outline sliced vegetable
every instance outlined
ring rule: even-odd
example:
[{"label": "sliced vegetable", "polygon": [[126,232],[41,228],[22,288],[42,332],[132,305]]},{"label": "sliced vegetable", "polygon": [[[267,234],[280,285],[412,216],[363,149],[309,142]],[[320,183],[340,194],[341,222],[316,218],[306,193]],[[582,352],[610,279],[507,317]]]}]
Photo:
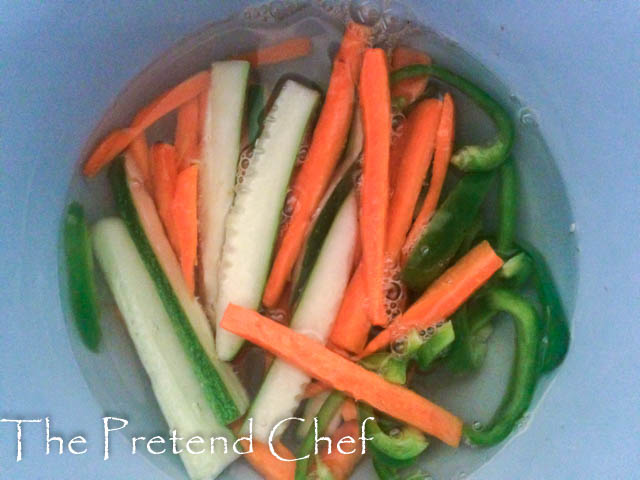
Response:
[{"label": "sliced vegetable", "polygon": [[260,85],[251,85],[248,90],[248,96],[247,100],[248,106],[247,131],[247,140],[249,145],[252,145],[258,137],[261,129],[261,122],[265,106],[265,98],[264,87]]},{"label": "sliced vegetable", "polygon": [[116,206],[130,233],[155,286],[175,332],[189,360],[194,373],[200,382],[209,406],[220,421],[225,424],[230,423],[244,413],[248,405],[248,399],[245,391],[230,366],[220,361],[216,355],[213,336],[209,323],[197,299],[191,295],[183,277],[180,266],[165,234],[153,202],[143,185],[141,175],[132,158],[118,160],[112,165],[109,174]]},{"label": "sliced vegetable", "polygon": [[448,349],[455,339],[455,333],[451,321],[447,321],[432,334],[432,336],[427,339],[418,350],[416,357],[417,362],[421,369],[425,370]]},{"label": "sliced vegetable", "polygon": [[233,442],[233,435],[210,409],[211,401],[202,377],[194,370],[190,354],[184,347],[184,341],[175,328],[175,323],[169,316],[157,284],[150,273],[148,267],[122,220],[115,218],[107,218],[98,222],[93,229],[93,241],[96,254],[143,366],[151,381],[152,388],[170,430],[179,431],[178,448],[182,451],[180,455],[190,477],[195,480],[215,477],[228,465],[237,458],[237,454],[219,449],[210,454],[191,454],[185,449],[186,440],[196,435],[206,437],[224,437]]},{"label": "sliced vegetable", "polygon": [[407,466],[409,464],[413,463],[420,454],[425,451],[429,444],[422,432],[410,426],[398,427],[394,428],[393,434],[389,434],[384,432],[376,420],[370,420],[365,423],[365,419],[370,417],[377,418],[369,405],[359,403],[359,416],[361,424],[365,424],[365,433],[367,437],[372,437],[370,445],[374,456],[380,461],[388,465],[395,467]]},{"label": "sliced vegetable", "polygon": [[367,403],[378,410],[440,439],[447,444],[455,447],[459,445],[462,423],[455,416],[408,389],[389,383],[375,373],[371,372],[326,348],[320,343],[258,314],[257,312],[232,304],[227,308],[221,324],[223,328],[243,337],[279,357],[284,361],[302,370],[308,375],[330,385],[335,389],[343,392],[351,397]]},{"label": "sliced vegetable", "polygon": [[173,219],[171,208],[175,190],[178,170],[178,160],[175,148],[171,145],[166,143],[157,143],[152,146],[151,152],[152,162],[152,172],[153,194],[157,209],[166,231],[174,251],[179,252],[179,247],[178,238]]},{"label": "sliced vegetable", "polygon": [[294,181],[292,191],[296,201],[293,213],[287,225],[275,258],[263,296],[263,303],[270,308],[276,304],[282,293],[303,245],[313,214],[329,183],[332,172],[341,154],[349,132],[355,101],[355,86],[359,75],[362,59],[370,34],[368,27],[353,23],[347,26],[341,46],[333,64],[333,69],[325,99],[306,158]]},{"label": "sliced vegetable", "polygon": [[475,247],[433,283],[413,305],[401,316],[396,318],[387,329],[383,331],[370,342],[364,350],[363,355],[370,354],[383,348],[391,342],[404,337],[413,329],[419,330],[425,329],[450,316],[480,287],[502,266],[503,262],[499,256],[494,252],[488,242],[484,241]]},{"label": "sliced vegetable", "polygon": [[198,215],[200,231],[203,290],[206,309],[212,321],[215,317],[214,306],[218,292],[218,272],[224,239],[226,218],[233,201],[240,146],[242,126],[249,69],[249,63],[239,61],[213,62],[211,69],[211,77],[202,142],[202,155],[199,173],[199,190],[201,198]]},{"label": "sliced vegetable", "polygon": [[[309,429],[313,429],[313,422],[318,413],[328,397],[332,393],[331,389],[324,390],[317,395],[308,399],[305,403],[302,417],[305,421],[299,423],[296,432],[297,439],[301,441],[306,437]],[[331,433],[334,432],[341,422],[341,412],[337,412],[327,426],[327,433]]]},{"label": "sliced vegetable", "polygon": [[490,289],[484,297],[490,307],[496,310],[507,313],[513,318],[516,329],[516,352],[509,387],[495,416],[488,425],[477,428],[465,425],[464,435],[472,445],[485,446],[495,445],[506,438],[530,405],[538,378],[541,352],[540,347],[543,333],[541,321],[533,305],[522,297],[507,290],[497,289]]},{"label": "sliced vegetable", "polygon": [[134,119],[130,128],[116,130],[107,136],[95,149],[83,167],[83,173],[90,177],[94,176],[106,165],[122,152],[142,133],[151,125],[164,116],[208,89],[210,81],[210,74],[207,70],[194,75],[158,97],[138,113]]},{"label": "sliced vegetable", "polygon": [[[357,228],[357,208],[355,195],[351,194],[344,202],[327,235],[305,289],[302,294],[290,324],[291,329],[324,344],[328,336],[351,271]],[[253,432],[256,439],[265,440],[277,422],[292,415],[297,407],[306,385],[311,380],[306,373],[280,359],[276,359],[269,370],[257,396],[250,408],[249,416],[254,418]]]},{"label": "sliced vegetable", "polygon": [[[428,77],[418,77],[416,78],[410,78],[399,82],[394,85],[391,90],[391,96],[395,105],[401,109],[413,103],[424,91],[427,85]],[[410,65],[419,64],[427,65],[431,64],[431,59],[426,53],[404,46],[397,46],[393,51],[391,57],[391,67],[393,71]]]},{"label": "sliced vegetable", "polygon": [[198,157],[199,138],[200,134],[199,106],[200,100],[199,96],[193,98],[181,106],[178,110],[174,143],[176,148],[179,168],[182,169],[188,167],[194,159]]},{"label": "sliced vegetable", "polygon": [[473,372],[479,370],[485,360],[488,348],[488,341],[493,331],[493,326],[491,322],[497,312],[493,308],[489,308],[485,303],[481,304],[475,303],[465,305],[456,312],[452,321],[455,333],[455,338],[450,351],[446,358],[446,364],[449,370],[456,374]]},{"label": "sliced vegetable", "polygon": [[442,107],[442,111],[439,124],[436,135],[436,141],[434,157],[431,176],[426,197],[420,209],[406,238],[404,246],[402,250],[407,253],[412,251],[413,247],[422,235],[426,226],[431,219],[436,209],[440,196],[450,161],[455,132],[455,107],[451,96],[448,92],[444,97]]},{"label": "sliced vegetable", "polygon": [[388,203],[389,199],[389,159],[391,135],[391,117],[387,62],[384,49],[370,49],[365,52],[359,86],[359,94],[364,130],[363,171],[360,192],[360,230],[362,245],[362,258],[368,315],[374,325],[386,325],[388,321],[385,302],[385,247]]},{"label": "sliced vegetable", "polygon": [[[294,478],[295,472],[295,461],[285,461],[278,458],[271,452],[270,447],[266,444],[253,439],[252,443],[253,451],[243,455],[254,469],[266,480],[290,480]],[[273,444],[273,449],[279,457],[290,460],[295,458],[291,452],[285,445],[278,441]],[[239,443],[245,451],[249,448],[246,440]]]},{"label": "sliced vegetable", "polygon": [[477,214],[491,186],[494,176],[491,172],[480,174],[467,174],[461,179],[434,215],[427,225],[419,240],[412,249],[402,273],[402,278],[410,288],[416,291],[422,291],[447,268],[449,263],[458,250],[467,232],[475,220]]},{"label": "sliced vegetable", "polygon": [[145,184],[149,184],[151,175],[150,154],[149,148],[146,137],[144,132],[133,139],[128,149],[128,153],[133,157],[142,175],[145,180]]},{"label": "sliced vegetable", "polygon": [[499,170],[500,179],[499,202],[499,223],[497,233],[496,246],[496,250],[501,256],[509,255],[513,250],[513,244],[515,233],[517,214],[518,181],[514,161],[511,159],[502,164]]},{"label": "sliced vegetable", "polygon": [[172,223],[176,233],[178,248],[178,256],[185,281],[191,294],[194,295],[195,287],[194,271],[197,260],[198,228],[197,207],[198,165],[193,165],[186,168],[177,175],[175,190],[171,206]]},{"label": "sliced vegetable", "polygon": [[92,351],[97,351],[101,337],[101,331],[99,321],[100,313],[97,298],[94,276],[93,257],[89,232],[82,206],[74,201],[67,209],[64,225],[64,246],[71,311],[75,325],[82,341]]},{"label": "sliced vegetable", "polygon": [[458,89],[465,94],[481,108],[486,112],[495,124],[497,131],[497,136],[493,142],[485,146],[473,145],[464,147],[456,152],[451,160],[454,165],[464,171],[485,171],[495,169],[505,161],[513,145],[515,134],[515,129],[508,112],[496,101],[481,89],[466,79],[442,67],[434,65],[412,65],[393,72],[390,79],[392,84],[411,78],[430,76],[438,79]]},{"label": "sliced vegetable", "polygon": [[307,433],[299,448],[297,458],[302,458],[296,463],[295,480],[306,480],[310,459],[313,453],[315,446],[315,438],[324,434],[330,422],[339,411],[345,399],[344,394],[335,390],[327,398],[315,417],[317,422],[317,427],[310,428]]},{"label": "sliced vegetable", "polygon": [[228,303],[236,303],[251,308],[258,308],[268,272],[289,182],[301,143],[319,99],[319,93],[289,79],[284,84],[266,120],[264,129],[256,144],[253,156],[245,172],[240,174],[235,198],[226,220],[224,245],[219,262],[217,299],[215,306],[216,326],[216,344],[221,359],[231,360],[241,347],[243,339],[219,329],[219,322]]},{"label": "sliced vegetable", "polygon": [[[333,448],[331,452],[323,451],[320,456],[322,463],[327,467],[330,472],[332,480],[346,480],[350,477],[358,462],[363,458],[361,454],[362,450],[362,443],[360,439],[360,426],[355,419],[347,421],[337,429],[331,437]],[[355,441],[352,445],[351,441],[341,448],[346,452],[354,452],[342,454],[337,448],[338,442],[347,437],[351,437]],[[343,407],[349,403],[348,400],[343,403]]]},{"label": "sliced vegetable", "polygon": [[291,38],[271,46],[260,48],[256,50],[232,56],[232,60],[241,60],[249,62],[253,68],[278,63],[306,56],[311,52],[312,46],[311,38],[304,36]]}]

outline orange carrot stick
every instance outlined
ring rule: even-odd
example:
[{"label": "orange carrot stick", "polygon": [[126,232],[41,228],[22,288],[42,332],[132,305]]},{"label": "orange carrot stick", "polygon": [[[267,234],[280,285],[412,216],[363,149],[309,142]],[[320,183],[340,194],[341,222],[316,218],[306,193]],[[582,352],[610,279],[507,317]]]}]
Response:
[{"label": "orange carrot stick", "polygon": [[449,445],[457,447],[461,439],[462,422],[455,416],[409,389],[387,382],[384,378],[333,352],[317,341],[269,319],[250,309],[230,304],[223,315],[221,327],[275,354],[286,362],[351,397],[365,402],[374,408],[440,439]]},{"label": "orange carrot stick", "polygon": [[134,139],[129,146],[128,150],[133,158],[141,173],[145,184],[150,180],[150,171],[149,148],[147,142],[146,136],[144,132],[134,138]]},{"label": "orange carrot stick", "polygon": [[334,168],[342,152],[351,124],[355,99],[355,87],[361,66],[363,54],[370,37],[370,29],[361,25],[352,23],[347,26],[341,46],[333,64],[333,68],[324,104],[314,131],[310,147],[304,162],[295,178],[292,189],[296,202],[294,211],[285,229],[264,291],[263,302],[267,307],[274,307],[283,291],[301,249],[314,212],[328,185]]},{"label": "orange carrot stick", "polygon": [[106,165],[113,160],[116,156],[127,148],[131,142],[156,121],[186,102],[197,96],[208,88],[210,80],[210,73],[205,70],[194,75],[163,94],[140,111],[135,117],[130,128],[116,130],[103,139],[90,156],[83,168],[83,173],[87,176],[91,177],[95,175]]},{"label": "orange carrot stick", "polygon": [[235,60],[244,60],[250,62],[253,68],[265,65],[278,63],[306,56],[311,52],[312,47],[312,43],[310,38],[306,36],[301,36],[289,39],[274,45],[232,56],[231,58]]},{"label": "orange carrot stick", "polygon": [[357,409],[355,403],[352,399],[346,399],[343,403],[341,410],[341,415],[344,421],[347,422],[358,419]]},{"label": "orange carrot stick", "polygon": [[448,167],[451,156],[455,132],[455,107],[451,96],[448,92],[444,97],[443,104],[442,113],[436,136],[436,144],[431,179],[425,200],[416,218],[403,246],[403,252],[410,252],[412,248],[420,237],[433,214],[437,206]]},{"label": "orange carrot stick", "polygon": [[375,325],[385,325],[387,321],[385,302],[385,235],[389,197],[389,163],[391,128],[390,98],[386,55],[382,49],[368,49],[364,56],[359,88],[360,103],[362,112],[364,135],[362,183],[360,194],[360,230],[362,242],[362,260],[368,304],[367,308],[369,317]]},{"label": "orange carrot stick", "polygon": [[[392,87],[391,94],[392,98],[397,99],[401,99],[401,106],[412,104],[424,91],[428,81],[428,77],[418,77],[404,80],[397,83]],[[398,46],[393,50],[391,61],[392,70],[396,70],[409,65],[420,64],[428,65],[432,63],[429,56],[423,52],[408,47]]]},{"label": "orange carrot stick", "polygon": [[303,398],[309,398],[314,397],[319,394],[329,390],[329,387],[323,383],[314,381],[307,384],[303,394]]},{"label": "orange carrot stick", "polygon": [[[268,445],[253,439],[253,452],[244,454],[243,455],[255,470],[266,480],[293,480],[295,475],[295,467],[296,463],[292,461],[284,461],[279,459],[271,453]],[[274,451],[282,458],[292,460],[296,457],[278,440],[273,446]],[[249,447],[249,442],[243,439],[240,443],[245,452]]]},{"label": "orange carrot stick", "polygon": [[197,200],[198,194],[197,189],[198,165],[192,165],[181,171],[177,176],[174,194],[171,209],[172,223],[176,233],[178,248],[178,256],[186,283],[191,293],[194,294],[195,288],[194,271],[197,260],[198,223],[197,216]]},{"label": "orange carrot stick", "polygon": [[483,241],[470,251],[455,264],[443,273],[403,315],[395,319],[388,328],[375,337],[367,346],[361,356],[368,355],[385,347],[394,340],[407,334],[412,330],[417,329],[422,330],[434,325],[450,316],[480,287],[502,266],[503,262],[487,242]]},{"label": "orange carrot stick", "polygon": [[[359,430],[360,427],[357,421],[354,419],[341,425],[334,433],[331,437],[333,446],[330,454],[326,448],[322,453],[320,458],[324,464],[328,467],[331,472],[333,480],[347,480],[361,459],[362,444],[359,438],[360,433]],[[338,442],[348,436],[354,439],[355,443],[344,443],[340,446],[344,452],[354,452],[349,454],[343,454],[338,451],[337,446]],[[344,402],[345,405],[350,402]]]},{"label": "orange carrot stick", "polygon": [[170,241],[175,251],[179,252],[179,244],[174,225],[171,209],[174,194],[177,175],[177,161],[175,148],[169,144],[160,142],[153,145],[151,149],[152,165],[152,173],[153,195],[159,215],[163,223]]},{"label": "orange carrot stick", "polygon": [[178,163],[181,169],[189,166],[192,160],[197,157],[197,150],[199,142],[199,100],[200,96],[193,98],[178,108],[178,110],[174,142],[178,157]]}]

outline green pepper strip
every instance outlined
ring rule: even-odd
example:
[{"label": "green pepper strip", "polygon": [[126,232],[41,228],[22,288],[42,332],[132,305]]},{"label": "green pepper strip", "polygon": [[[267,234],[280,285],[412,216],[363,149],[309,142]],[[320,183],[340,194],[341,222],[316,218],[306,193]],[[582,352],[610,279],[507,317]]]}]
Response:
[{"label": "green pepper strip", "polygon": [[461,179],[436,211],[422,235],[411,252],[402,273],[402,277],[410,289],[418,292],[423,290],[445,270],[458,251],[469,231],[473,226],[482,204],[493,182],[494,175],[491,171],[487,173],[467,174]]},{"label": "green pepper strip", "polygon": [[247,126],[247,140],[250,146],[256,141],[261,129],[261,122],[265,105],[265,96],[264,87],[260,85],[252,85],[248,87],[247,101],[248,105]]},{"label": "green pepper strip", "polygon": [[440,327],[436,330],[434,334],[425,341],[416,353],[416,360],[421,370],[427,370],[432,364],[436,360],[444,354],[449,346],[455,341],[455,332],[451,321],[447,321]]},{"label": "green pepper strip", "polygon": [[518,185],[517,174],[513,160],[511,159],[501,165],[499,172],[500,174],[499,209],[499,221],[496,244],[496,250],[499,255],[503,256],[507,256],[513,252],[513,243],[515,234],[517,215],[517,205]]},{"label": "green pepper strip", "polygon": [[541,367],[541,373],[548,373],[560,365],[566,356],[570,342],[570,332],[567,319],[554,281],[549,268],[543,256],[533,247],[524,248],[519,245],[518,247],[527,253],[533,261],[534,281],[538,298],[542,307],[543,322],[545,330],[542,352]]},{"label": "green pepper strip", "polygon": [[[327,398],[316,416],[317,420],[317,429],[318,435],[323,435],[329,424],[334,417],[339,408],[342,406],[345,396],[342,392],[337,391],[333,391]],[[307,478],[309,462],[313,454],[315,443],[315,437],[316,433],[315,428],[311,427],[308,431],[298,451],[298,458],[308,457],[297,462],[295,473],[295,480],[303,480]]]},{"label": "green pepper strip", "polygon": [[[398,435],[394,436],[385,433],[380,426],[377,420],[368,420],[365,425],[365,434],[369,437],[374,437],[371,441],[371,448],[374,456],[380,461],[385,464],[395,468],[404,467],[413,464],[419,455],[427,448],[429,444],[422,432],[410,426],[404,426],[398,429]],[[368,405],[361,403],[357,406],[361,424],[369,417],[374,417],[373,409]]]},{"label": "green pepper strip", "polygon": [[496,313],[494,309],[474,302],[469,305],[464,305],[456,312],[452,321],[454,328],[455,338],[446,360],[446,364],[449,370],[457,374],[477,371],[483,363],[486,357],[488,340],[493,332],[491,321]]},{"label": "green pepper strip", "polygon": [[516,352],[509,387],[493,419],[489,425],[478,429],[465,425],[462,432],[471,444],[479,446],[490,446],[495,445],[507,437],[530,405],[538,378],[540,357],[540,347],[542,336],[541,321],[534,306],[522,297],[510,291],[501,289],[489,289],[483,298],[490,308],[507,313],[513,318],[516,330]]},{"label": "green pepper strip", "polygon": [[92,351],[97,351],[101,336],[99,321],[99,311],[94,274],[93,259],[89,231],[82,206],[75,201],[68,208],[65,219],[63,236],[71,309],[76,327],[85,346]]},{"label": "green pepper strip", "polygon": [[494,123],[497,129],[497,135],[493,143],[485,146],[475,145],[464,147],[456,152],[450,161],[463,171],[487,171],[499,167],[505,160],[510,151],[514,141],[515,129],[508,113],[501,105],[481,89],[466,79],[442,67],[434,65],[413,65],[405,67],[394,72],[389,76],[392,84],[408,78],[427,76],[434,77],[456,88],[468,96],[482,109],[487,113]]}]

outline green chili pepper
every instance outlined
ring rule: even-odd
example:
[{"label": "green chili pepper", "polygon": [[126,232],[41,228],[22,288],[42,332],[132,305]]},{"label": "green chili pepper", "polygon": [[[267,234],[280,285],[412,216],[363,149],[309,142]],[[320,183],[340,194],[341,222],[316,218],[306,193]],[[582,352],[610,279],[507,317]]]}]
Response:
[{"label": "green chili pepper", "polygon": [[435,213],[418,242],[411,252],[402,274],[403,279],[412,290],[422,291],[445,270],[459,249],[468,232],[473,225],[482,204],[493,182],[494,173],[467,174],[460,180]]},{"label": "green chili pepper", "polygon": [[501,404],[489,425],[476,429],[465,424],[463,431],[466,438],[471,444],[481,446],[492,446],[504,440],[511,432],[518,421],[526,411],[530,405],[538,378],[539,372],[542,332],[541,321],[535,308],[531,303],[519,295],[505,289],[489,289],[484,293],[482,300],[487,302],[489,308],[509,314],[514,320],[516,332],[516,350],[509,388],[503,399]]},{"label": "green chili pepper", "polygon": [[265,94],[263,85],[253,85],[249,86],[247,96],[248,111],[247,118],[247,140],[250,145],[254,143],[260,133],[261,127],[261,122],[264,111],[265,103]]},{"label": "green chili pepper", "polygon": [[[334,391],[328,396],[317,415],[317,429],[318,435],[324,434],[329,424],[340,407],[342,406],[345,396],[342,392]],[[308,431],[298,451],[297,458],[308,457],[297,462],[295,473],[295,480],[303,480],[307,478],[308,467],[310,459],[313,455],[315,444],[315,436],[316,434],[314,426],[308,430]]]},{"label": "green chili pepper", "polygon": [[426,340],[419,349],[416,354],[416,360],[421,370],[425,370],[429,368],[434,361],[443,355],[452,343],[454,342],[455,336],[453,325],[451,321],[447,321],[433,333],[433,335]]},{"label": "green chili pepper", "polygon": [[542,350],[541,373],[548,373],[560,365],[566,356],[570,342],[570,332],[567,320],[561,300],[549,268],[544,258],[534,247],[517,247],[526,252],[533,262],[534,280],[538,298],[541,304],[544,329],[544,338]]},{"label": "green chili pepper", "polygon": [[517,174],[513,160],[509,159],[499,168],[500,179],[499,202],[499,220],[496,243],[496,250],[499,255],[503,256],[507,256],[513,253],[513,244],[515,233],[517,214],[517,205],[518,185]]},{"label": "green chili pepper", "polygon": [[466,95],[488,114],[497,128],[497,137],[492,143],[485,146],[475,145],[464,147],[456,152],[451,161],[455,166],[464,171],[487,171],[498,167],[504,162],[512,147],[515,135],[515,128],[507,111],[496,101],[481,89],[466,79],[443,68],[435,65],[411,65],[393,72],[390,77],[391,84],[405,79],[423,76],[428,76],[436,78],[456,88]]},{"label": "green chili pepper", "polygon": [[[373,437],[369,444],[373,454],[380,462],[393,467],[404,467],[414,463],[417,458],[428,446],[428,442],[423,433],[413,427],[405,426],[393,429],[396,434],[387,433],[382,429],[377,420],[368,420],[365,424],[365,433],[367,437]],[[373,409],[368,405],[360,403],[358,406],[360,421],[362,424],[368,417],[374,417]]]},{"label": "green chili pepper", "polygon": [[76,327],[85,346],[92,351],[97,351],[101,336],[99,321],[99,310],[94,275],[93,256],[88,228],[82,206],[74,201],[68,208],[65,219],[63,236],[71,309]]}]

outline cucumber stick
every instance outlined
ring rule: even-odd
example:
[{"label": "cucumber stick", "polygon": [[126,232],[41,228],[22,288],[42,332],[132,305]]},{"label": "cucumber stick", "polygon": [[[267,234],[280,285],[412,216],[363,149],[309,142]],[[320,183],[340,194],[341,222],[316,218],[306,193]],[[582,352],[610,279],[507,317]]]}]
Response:
[{"label": "cucumber stick", "polygon": [[[351,193],[342,204],[321,247],[320,253],[301,296],[291,322],[291,328],[300,333],[325,343],[338,310],[351,273],[357,233],[357,205],[355,194]],[[269,370],[259,392],[249,410],[248,418],[253,418],[253,433],[258,440],[267,441],[271,430],[278,421],[290,417],[297,407],[305,386],[311,380],[305,373],[277,358]],[[248,432],[248,424],[244,425],[244,431]]]},{"label": "cucumber stick", "polygon": [[242,346],[243,339],[218,327],[228,303],[232,303],[252,309],[259,307],[269,268],[290,178],[302,140],[319,99],[319,93],[289,79],[283,85],[264,123],[263,130],[256,142],[252,158],[243,174],[239,174],[235,198],[226,220],[224,244],[218,272],[218,293],[214,309],[216,320],[216,346],[221,360],[231,360]]},{"label": "cucumber stick", "polygon": [[116,204],[120,214],[126,224],[145,265],[155,284],[157,291],[171,321],[176,335],[179,339],[201,384],[209,404],[219,420],[224,424],[228,424],[243,414],[248,404],[247,395],[239,380],[229,365],[219,360],[216,354],[213,336],[209,322],[196,298],[191,295],[184,281],[178,261],[169,243],[152,199],[146,190],[140,173],[134,161],[129,157],[119,157],[112,165],[109,175]]},{"label": "cucumber stick", "polygon": [[249,70],[249,63],[242,61],[222,61],[213,63],[211,69],[211,85],[209,91],[203,138],[203,147],[199,173],[199,185],[200,199],[198,203],[199,209],[200,247],[205,302],[208,313],[213,319],[213,307],[217,295],[218,271],[224,237],[226,217],[233,201],[237,165],[240,152],[240,144]]},{"label": "cucumber stick", "polygon": [[185,448],[185,439],[198,435],[205,438],[205,451],[211,437],[226,437],[231,443],[234,435],[218,420],[210,409],[199,379],[192,370],[190,362],[173,327],[155,284],[123,221],[118,218],[107,218],[98,222],[93,228],[93,242],[96,255],[124,320],[139,357],[150,379],[153,391],[170,429],[175,430],[181,439],[178,444],[183,451],[180,455],[191,479],[209,479],[218,475],[236,456],[231,449],[226,455],[220,447],[211,455],[208,450],[203,454],[189,454]]}]

